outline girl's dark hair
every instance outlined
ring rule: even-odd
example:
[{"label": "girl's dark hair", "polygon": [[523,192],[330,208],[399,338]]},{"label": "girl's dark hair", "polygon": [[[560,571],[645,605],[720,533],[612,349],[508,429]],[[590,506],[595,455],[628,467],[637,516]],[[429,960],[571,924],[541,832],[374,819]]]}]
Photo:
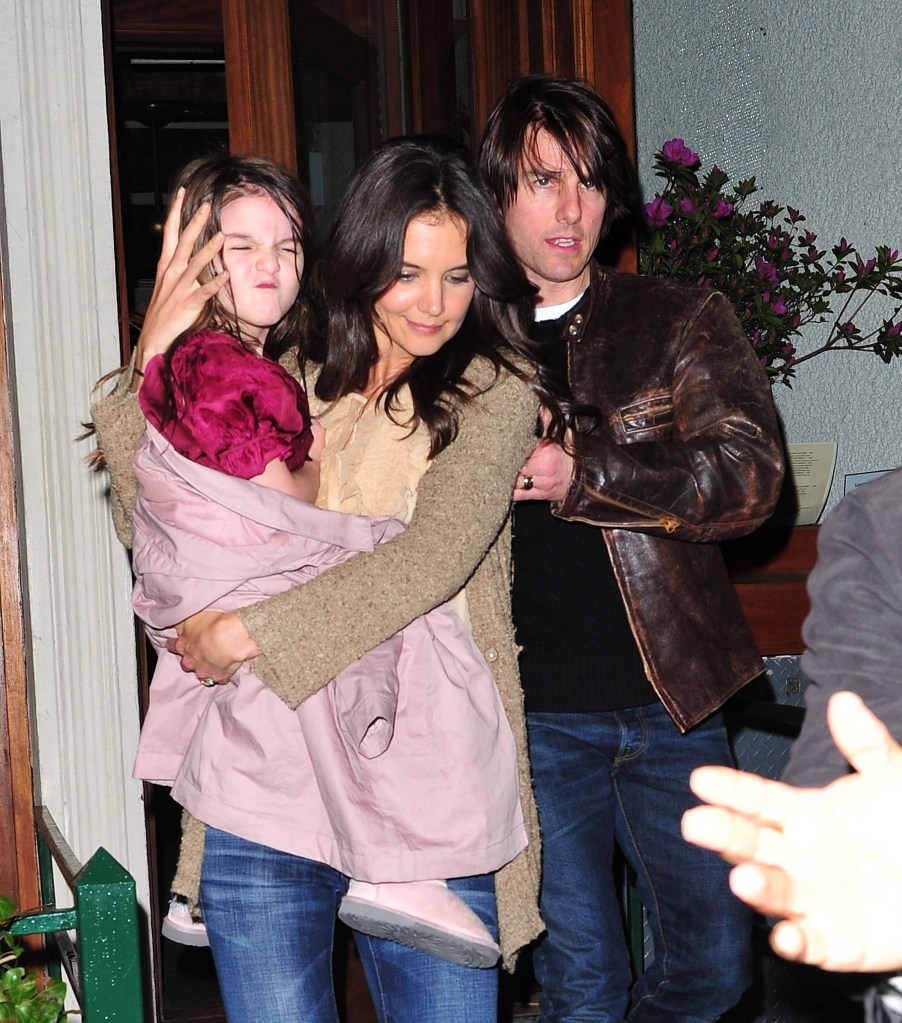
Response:
[{"label": "girl's dark hair", "polygon": [[[286,316],[269,330],[263,349],[263,356],[276,360],[289,349],[299,349],[310,325],[310,308],[308,294],[309,273],[315,259],[315,238],[313,210],[305,188],[295,174],[273,162],[259,157],[222,153],[201,157],[186,165],[179,174],[173,186],[174,197],[178,188],[185,188],[179,225],[183,231],[202,203],[210,203],[210,215],[195,244],[194,251],[199,251],[221,228],[222,211],[234,199],[250,196],[267,196],[284,213],[291,225],[293,238],[304,258],[298,297]],[[175,420],[176,412],[170,384],[170,367],[173,354],[188,337],[207,328],[220,329],[246,344],[236,317],[214,296],[192,326],[175,340],[164,356],[164,401],[162,416],[164,423]],[[214,271],[208,267],[201,273],[200,281],[209,280]]]},{"label": "girl's dark hair", "polygon": [[459,333],[432,355],[415,358],[387,387],[379,399],[387,415],[399,412],[399,390],[408,385],[414,410],[403,424],[413,431],[424,422],[431,437],[430,457],[434,457],[457,436],[459,410],[481,392],[464,375],[473,358],[481,355],[495,367],[495,381],[502,367],[528,383],[553,414],[549,435],[559,440],[564,432],[564,419],[560,404],[526,333],[536,294],[512,252],[497,207],[482,186],[467,149],[439,135],[394,138],[376,148],[351,179],[337,214],[320,277],[324,330],[311,336],[306,355],[322,365],[314,391],[321,400],[334,401],[349,393],[365,391],[379,355],[374,330],[375,303],[399,278],[403,262],[405,235],[410,221],[421,216],[451,216],[466,228],[468,269],[475,285],[474,297]]},{"label": "girl's dark hair", "polygon": [[509,85],[489,117],[480,150],[479,161],[480,169],[500,209],[506,210],[515,199],[523,172],[538,166],[536,150],[538,132],[544,130],[551,136],[578,174],[587,176],[604,194],[606,205],[601,237],[605,237],[614,221],[634,216],[638,194],[636,178],[626,144],[610,109],[594,89],[584,81],[541,73],[524,76]]}]

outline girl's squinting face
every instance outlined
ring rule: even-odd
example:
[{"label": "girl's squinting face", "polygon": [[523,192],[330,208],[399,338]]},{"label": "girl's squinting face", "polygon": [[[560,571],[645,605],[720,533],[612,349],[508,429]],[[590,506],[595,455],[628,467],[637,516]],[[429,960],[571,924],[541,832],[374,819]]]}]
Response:
[{"label": "girl's squinting face", "polygon": [[410,221],[405,234],[403,263],[399,277],[374,303],[374,326],[381,359],[387,361],[392,372],[400,371],[415,358],[434,354],[458,332],[469,308],[476,289],[468,270],[466,227],[456,218],[449,215],[426,214]]},{"label": "girl's squinting face", "polygon": [[222,263],[229,273],[228,283],[218,296],[223,308],[236,318],[243,334],[248,339],[263,342],[270,327],[279,322],[292,307],[298,295],[304,258],[293,232],[289,219],[270,197],[265,195],[239,197],[227,203],[222,210],[220,220],[224,241],[222,252]]}]

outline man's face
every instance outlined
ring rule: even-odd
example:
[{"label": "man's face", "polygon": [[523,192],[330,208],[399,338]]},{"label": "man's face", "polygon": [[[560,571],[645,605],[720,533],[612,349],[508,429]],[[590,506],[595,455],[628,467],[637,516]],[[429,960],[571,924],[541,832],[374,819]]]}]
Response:
[{"label": "man's face", "polygon": [[558,144],[546,130],[540,129],[521,167],[517,195],[505,212],[505,223],[512,246],[528,278],[540,290],[539,305],[553,305],[563,303],[579,295],[587,287],[589,276],[588,264],[598,242],[602,228],[606,203],[601,190],[574,169]]}]

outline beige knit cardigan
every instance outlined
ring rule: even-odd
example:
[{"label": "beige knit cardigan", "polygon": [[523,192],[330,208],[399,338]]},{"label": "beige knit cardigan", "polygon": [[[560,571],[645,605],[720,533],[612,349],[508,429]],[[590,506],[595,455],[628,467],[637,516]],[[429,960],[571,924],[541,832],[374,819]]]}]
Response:
[{"label": "beige knit cardigan", "polygon": [[[291,709],[321,688],[342,669],[420,615],[465,588],[474,636],[492,669],[518,748],[521,801],[529,839],[529,847],[495,875],[501,946],[505,968],[513,969],[518,951],[544,930],[537,907],[540,870],[538,822],[529,772],[524,715],[510,605],[510,501],[517,474],[533,444],[538,402],[533,392],[517,377],[503,371],[496,384],[460,411],[458,435],[433,461],[418,486],[415,512],[405,533],[369,553],[362,553],[297,588],[237,612],[262,654],[253,660],[254,671]],[[91,407],[99,444],[110,472],[112,513],[118,538],[130,547],[136,484],[131,460],[146,423],[131,388],[131,369],[124,371],[114,390]],[[468,378],[479,387],[490,385],[494,372],[487,362],[478,359],[468,369]],[[283,358],[284,367],[298,376],[295,358]]]}]

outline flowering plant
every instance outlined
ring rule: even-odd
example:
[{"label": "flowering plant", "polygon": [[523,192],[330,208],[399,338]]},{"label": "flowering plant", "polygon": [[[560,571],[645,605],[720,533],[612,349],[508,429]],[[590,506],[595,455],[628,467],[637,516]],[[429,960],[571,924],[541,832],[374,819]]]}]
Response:
[{"label": "flowering plant", "polygon": [[[749,202],[758,191],[754,176],[741,181],[731,189],[728,175],[715,165],[699,178],[700,157],[680,139],[672,139],[656,154],[655,172],[666,184],[644,208],[649,231],[640,249],[640,271],[653,275],[670,277],[716,288],[732,301],[739,319],[772,382],[780,380],[789,387],[797,365],[827,351],[875,352],[886,364],[902,352],[902,261],[898,250],[878,245],[875,255],[865,260],[844,237],[828,251],[818,245],[817,236],[804,227],[806,217],[796,209],[768,200]],[[800,354],[795,345],[808,324],[832,321],[822,346]],[[862,321],[862,310],[874,294],[887,296],[896,303],[887,319]]]}]

